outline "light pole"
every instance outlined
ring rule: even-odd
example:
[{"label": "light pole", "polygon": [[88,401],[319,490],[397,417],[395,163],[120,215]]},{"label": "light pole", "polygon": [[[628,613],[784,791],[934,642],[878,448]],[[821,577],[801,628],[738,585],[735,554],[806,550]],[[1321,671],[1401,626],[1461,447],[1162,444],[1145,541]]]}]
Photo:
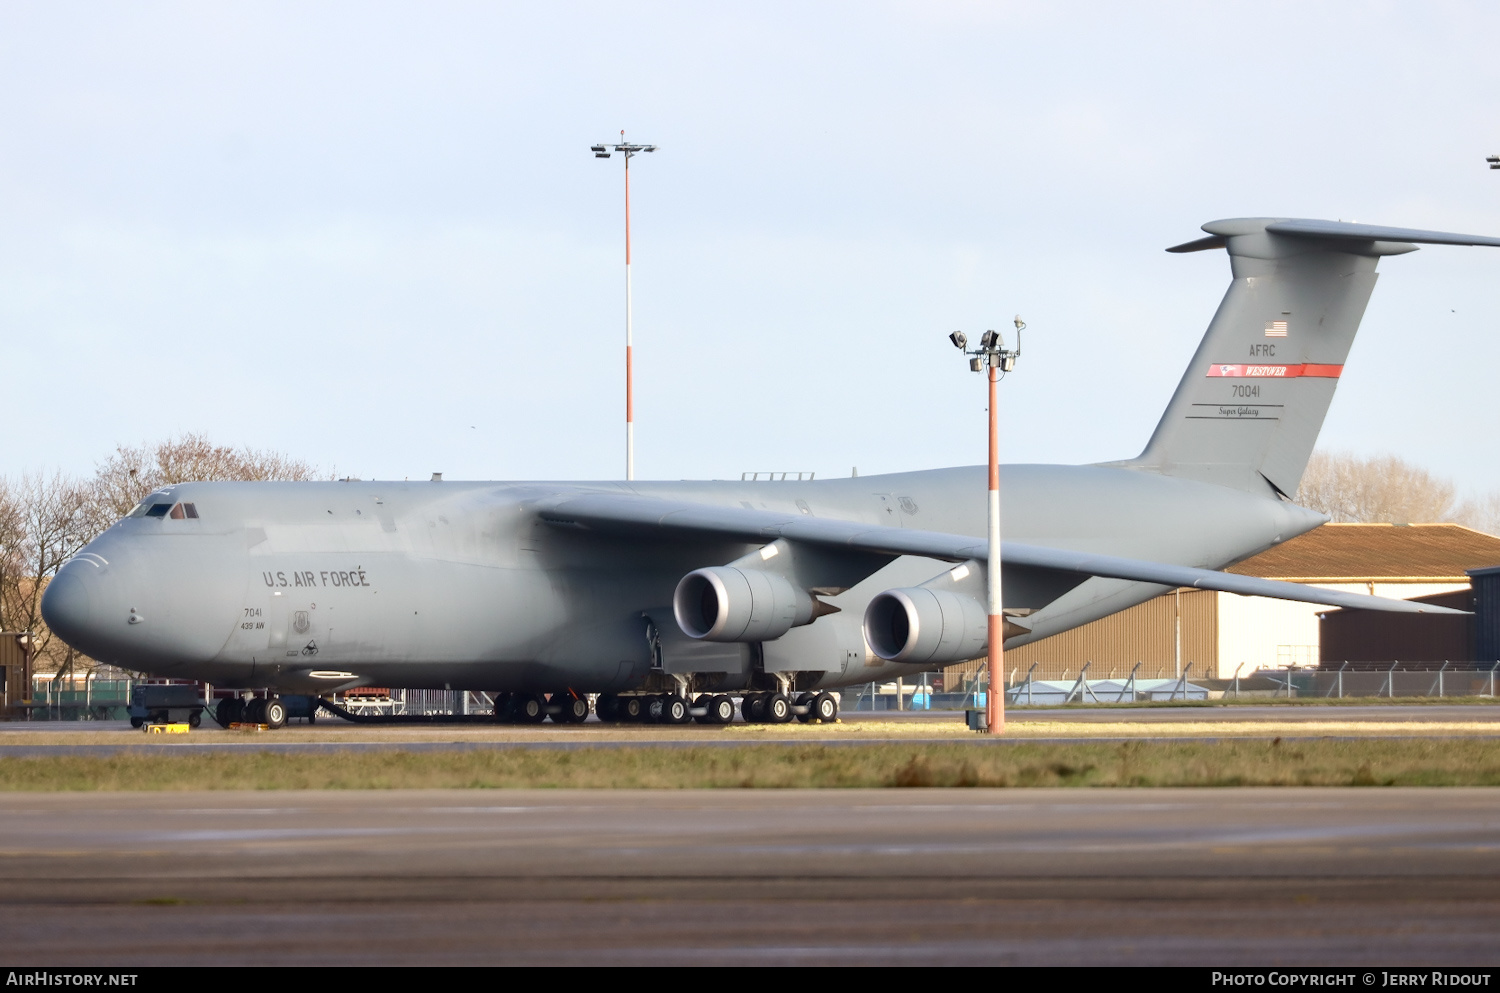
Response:
[{"label": "light pole", "polygon": [[626,480],[634,480],[633,393],[633,341],[632,316],[629,163],[630,159],[640,152],[655,152],[657,145],[625,143],[623,129],[620,142],[612,145],[597,144],[590,147],[596,158],[608,159],[613,151],[620,153],[624,159],[625,219],[626,334]]},{"label": "light pole", "polygon": [[958,331],[949,336],[952,343],[970,357],[969,366],[972,371],[987,373],[988,387],[989,441],[988,454],[988,546],[987,649],[988,687],[986,705],[986,730],[990,735],[1004,732],[1003,640],[1004,634],[1001,570],[1001,530],[998,449],[999,435],[996,386],[1003,374],[1012,370],[1020,353],[1020,333],[1026,326],[1018,315],[1014,320],[1017,336],[1017,347],[1013,350],[1006,349],[1001,334],[989,329],[982,335],[979,349],[967,350],[967,336]]}]

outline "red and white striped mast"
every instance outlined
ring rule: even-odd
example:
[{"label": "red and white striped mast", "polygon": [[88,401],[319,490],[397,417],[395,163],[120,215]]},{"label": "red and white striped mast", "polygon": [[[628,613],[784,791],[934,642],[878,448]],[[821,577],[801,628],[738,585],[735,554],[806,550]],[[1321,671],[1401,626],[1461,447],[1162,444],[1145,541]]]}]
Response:
[{"label": "red and white striped mast", "polygon": [[1003,374],[1012,370],[1020,353],[1020,333],[1026,326],[1018,315],[1014,321],[1017,334],[1017,347],[1013,350],[1006,349],[1001,335],[992,329],[983,333],[979,349],[966,350],[967,338],[961,331],[949,336],[954,345],[970,356],[970,370],[986,373],[988,382],[988,478],[987,501],[988,532],[987,591],[987,657],[986,730],[989,734],[1003,734],[1005,721],[1003,673],[1004,624],[1002,594],[1001,527],[998,448],[999,440],[997,385]]},{"label": "red and white striped mast", "polygon": [[620,142],[612,145],[598,144],[590,147],[596,158],[609,158],[612,151],[621,153],[625,163],[624,177],[625,203],[625,248],[626,352],[625,361],[626,383],[625,395],[626,429],[626,480],[634,480],[633,391],[633,332],[632,309],[629,170],[629,160],[638,152],[654,152],[658,146],[626,143],[622,129]]}]

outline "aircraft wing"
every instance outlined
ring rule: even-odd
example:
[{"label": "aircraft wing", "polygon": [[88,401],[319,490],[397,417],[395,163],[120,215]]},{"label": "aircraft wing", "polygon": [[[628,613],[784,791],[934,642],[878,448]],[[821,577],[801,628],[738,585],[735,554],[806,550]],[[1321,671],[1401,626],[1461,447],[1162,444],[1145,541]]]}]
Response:
[{"label": "aircraft wing", "polygon": [[[971,536],[874,525],[802,514],[664,500],[623,494],[591,493],[567,498],[540,510],[541,518],[551,524],[615,532],[709,536],[760,543],[782,539],[825,547],[895,556],[910,555],[957,562],[973,559],[984,561],[988,554],[988,542]],[[1003,541],[1001,563],[1091,576],[1290,600],[1340,607],[1412,613],[1465,614],[1469,612],[1428,604],[1317,588],[1304,585],[1157,562]]]}]

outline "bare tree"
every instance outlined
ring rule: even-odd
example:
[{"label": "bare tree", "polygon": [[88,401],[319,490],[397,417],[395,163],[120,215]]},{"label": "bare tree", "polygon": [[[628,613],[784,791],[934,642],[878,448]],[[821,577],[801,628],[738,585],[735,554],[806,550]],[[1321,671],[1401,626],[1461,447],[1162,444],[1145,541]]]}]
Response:
[{"label": "bare tree", "polygon": [[1454,518],[1456,491],[1452,482],[1435,476],[1393,455],[1362,458],[1349,453],[1315,452],[1309,462],[1298,490],[1296,502],[1326,514],[1335,522],[1393,523],[1440,522]]},{"label": "bare tree", "polygon": [[77,656],[73,649],[54,637],[41,618],[40,605],[45,587],[60,567],[93,536],[92,521],[93,486],[56,472],[52,475],[27,474],[6,487],[19,525],[19,534],[5,582],[0,588],[4,616],[13,629],[32,632],[37,669],[70,668]]},{"label": "bare tree", "polygon": [[1500,491],[1494,491],[1485,496],[1464,501],[1454,515],[1454,519],[1459,523],[1490,534],[1500,536]]},{"label": "bare tree", "polygon": [[12,608],[18,601],[17,585],[22,577],[26,575],[25,556],[26,532],[21,505],[8,481],[0,478],[0,631],[22,630],[12,612]]}]

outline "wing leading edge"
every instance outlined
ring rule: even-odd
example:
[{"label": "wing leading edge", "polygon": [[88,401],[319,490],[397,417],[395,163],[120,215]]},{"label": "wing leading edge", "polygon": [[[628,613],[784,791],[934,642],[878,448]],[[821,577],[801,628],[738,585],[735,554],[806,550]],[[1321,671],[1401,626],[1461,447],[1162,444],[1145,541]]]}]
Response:
[{"label": "wing leading edge", "polygon": [[[790,513],[665,500],[623,494],[589,493],[564,499],[539,510],[539,517],[550,524],[614,532],[710,536],[763,543],[781,539],[829,548],[895,556],[910,555],[955,562],[975,559],[983,562],[988,553],[987,541],[970,536],[871,525],[858,522]],[[1156,562],[1004,541],[1002,563],[1173,587],[1193,588],[1351,608],[1413,613],[1464,614],[1468,612],[1434,605],[1324,589],[1299,584]]]}]

